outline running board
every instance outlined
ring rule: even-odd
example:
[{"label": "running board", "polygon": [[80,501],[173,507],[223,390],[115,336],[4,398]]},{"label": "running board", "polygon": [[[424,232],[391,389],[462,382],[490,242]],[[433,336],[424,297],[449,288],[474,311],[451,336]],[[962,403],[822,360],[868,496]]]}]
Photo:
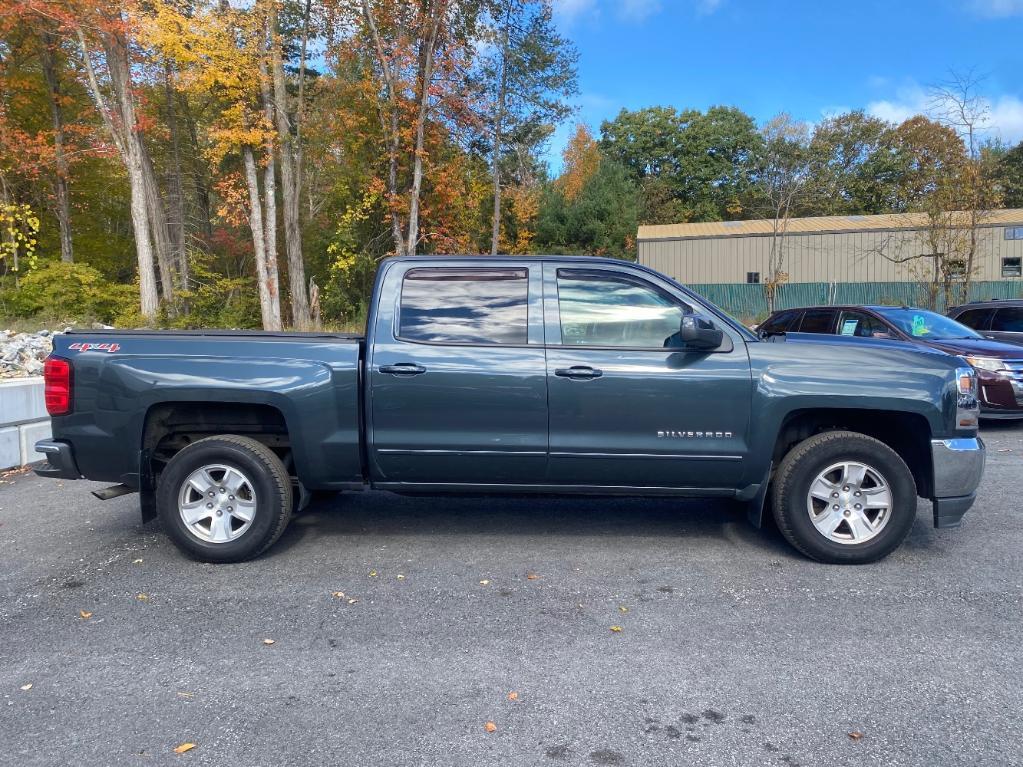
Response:
[{"label": "running board", "polygon": [[134,489],[123,484],[119,484],[108,487],[101,490],[92,491],[92,495],[98,499],[105,501],[131,493],[136,492]]}]

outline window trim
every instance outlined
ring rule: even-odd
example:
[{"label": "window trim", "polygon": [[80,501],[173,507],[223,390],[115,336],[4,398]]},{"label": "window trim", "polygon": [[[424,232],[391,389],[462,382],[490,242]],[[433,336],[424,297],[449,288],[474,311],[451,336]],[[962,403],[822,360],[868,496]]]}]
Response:
[{"label": "window trim", "polygon": [[[531,312],[530,287],[531,278],[529,266],[517,266],[472,267],[442,266],[413,266],[407,269],[400,275],[392,323],[392,336],[397,341],[426,346],[443,346],[477,348],[537,348],[541,345],[529,342]],[[526,312],[526,343],[490,343],[470,341],[434,341],[410,338],[401,334],[402,299],[405,283],[409,276],[420,272],[446,272],[464,276],[463,280],[451,281],[470,281],[474,274],[488,274],[516,272],[523,276],[500,277],[490,281],[511,281],[521,279],[526,283],[525,305]],[[433,281],[413,276],[411,281]]]},{"label": "window trim", "polygon": [[[993,320],[997,307],[990,307],[967,306],[963,310],[958,312],[952,319],[977,332],[983,332],[989,330]],[[969,325],[961,320],[962,316],[972,312],[980,312],[984,317],[984,321],[979,326]]]},{"label": "window trim", "polygon": [[[1001,277],[1004,278],[1023,277],[1023,259],[1019,256],[1003,256],[1001,259]],[[1006,272],[1006,262],[1012,260],[1016,262],[1015,268],[1015,272],[1010,274]]]}]

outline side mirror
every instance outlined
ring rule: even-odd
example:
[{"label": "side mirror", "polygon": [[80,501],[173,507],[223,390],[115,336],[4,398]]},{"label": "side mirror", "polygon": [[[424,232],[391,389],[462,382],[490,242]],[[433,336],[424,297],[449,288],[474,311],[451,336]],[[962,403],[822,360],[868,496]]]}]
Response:
[{"label": "side mirror", "polygon": [[714,326],[712,322],[699,315],[684,315],[681,320],[679,337],[689,348],[708,350],[716,349],[723,343],[723,332]]}]

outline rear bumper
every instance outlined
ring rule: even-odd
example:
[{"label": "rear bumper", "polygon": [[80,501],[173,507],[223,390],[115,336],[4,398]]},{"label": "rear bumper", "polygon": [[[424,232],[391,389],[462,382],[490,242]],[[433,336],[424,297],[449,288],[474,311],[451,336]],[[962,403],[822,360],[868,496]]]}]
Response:
[{"label": "rear bumper", "polygon": [[46,462],[34,469],[36,474],[44,477],[70,479],[79,479],[81,475],[74,457],[71,445],[65,442],[54,440],[43,440],[36,443],[35,450],[46,455]]},{"label": "rear bumper", "polygon": [[940,528],[958,527],[962,517],[974,503],[977,489],[983,476],[986,452],[983,441],[979,438],[932,439],[931,445],[934,476],[934,495],[933,500],[934,526]]}]

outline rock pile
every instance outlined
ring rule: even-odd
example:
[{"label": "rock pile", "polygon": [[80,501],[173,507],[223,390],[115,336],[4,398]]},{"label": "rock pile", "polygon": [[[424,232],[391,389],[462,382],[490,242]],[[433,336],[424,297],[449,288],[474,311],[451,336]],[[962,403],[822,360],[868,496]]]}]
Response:
[{"label": "rock pile", "polygon": [[0,379],[42,375],[44,359],[51,353],[53,332],[45,329],[34,333],[20,333],[14,334],[9,331],[0,330]]}]

